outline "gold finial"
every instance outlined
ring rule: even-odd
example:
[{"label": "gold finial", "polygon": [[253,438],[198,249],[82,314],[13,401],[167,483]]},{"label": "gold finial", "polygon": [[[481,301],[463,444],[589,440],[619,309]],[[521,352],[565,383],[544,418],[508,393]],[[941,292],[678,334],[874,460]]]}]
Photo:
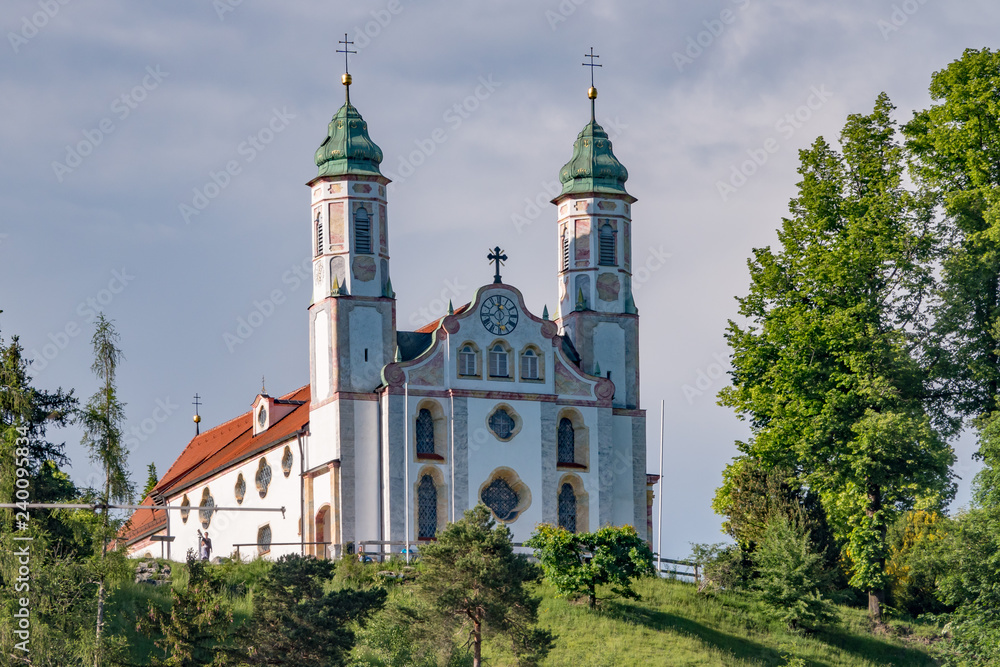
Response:
[{"label": "gold finial", "polygon": [[593,47],[590,47],[590,53],[583,56],[590,59],[589,63],[585,62],[582,66],[587,66],[591,68],[591,86],[588,91],[588,97],[591,101],[592,118],[592,122],[595,121],[595,101],[597,97],[597,90],[594,84],[594,67],[602,67],[602,65],[596,63],[594,59],[601,57],[593,53]]},{"label": "gold finial", "polygon": [[350,104],[349,93],[349,87],[352,82],[352,78],[349,73],[348,62],[348,54],[352,53],[356,54],[358,52],[349,49],[349,46],[354,44],[354,42],[348,40],[348,34],[345,32],[345,39],[341,41],[338,41],[338,44],[344,44],[345,50],[337,49],[338,53],[343,52],[345,55],[345,72],[342,76],[342,82],[345,87],[346,93],[346,103]]},{"label": "gold finial", "polygon": [[262,375],[262,385],[261,394],[266,396],[267,394],[266,389],[265,376]]},{"label": "gold finial", "polygon": [[195,414],[193,417],[193,421],[196,425],[196,436],[200,434],[200,426],[201,418],[199,414],[200,396],[196,393],[194,397],[193,405],[195,406]]}]

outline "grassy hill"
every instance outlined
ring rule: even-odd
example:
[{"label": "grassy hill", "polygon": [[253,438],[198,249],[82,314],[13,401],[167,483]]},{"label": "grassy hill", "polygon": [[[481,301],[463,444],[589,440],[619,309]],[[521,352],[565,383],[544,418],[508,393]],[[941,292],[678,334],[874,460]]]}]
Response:
[{"label": "grassy hill", "polygon": [[[939,632],[934,625],[892,622],[890,634],[872,635],[863,610],[840,607],[841,623],[827,632],[802,636],[768,620],[766,611],[748,596],[736,593],[698,594],[694,585],[676,581],[651,579],[638,582],[639,601],[604,600],[597,611],[590,611],[586,605],[555,597],[553,588],[543,583],[535,590],[542,598],[539,622],[557,636],[555,647],[542,665],[546,667],[680,666],[773,666],[786,665],[816,667],[928,667],[939,664],[931,638]],[[169,605],[169,590],[128,582],[116,591],[112,604],[112,627],[129,637],[135,663],[146,665],[153,641],[134,632],[135,618],[146,611],[149,602],[162,606]],[[252,612],[252,585],[266,570],[267,564],[259,562],[244,565],[223,567],[237,623]],[[392,650],[391,632],[382,631],[377,641],[365,632],[356,652],[356,666],[383,667],[411,664]],[[501,641],[495,641],[483,647],[487,666],[515,665]],[[185,566],[174,564],[174,586],[187,585]],[[372,582],[377,568],[369,565],[359,578]],[[405,595],[405,588],[395,587],[391,596]]]}]

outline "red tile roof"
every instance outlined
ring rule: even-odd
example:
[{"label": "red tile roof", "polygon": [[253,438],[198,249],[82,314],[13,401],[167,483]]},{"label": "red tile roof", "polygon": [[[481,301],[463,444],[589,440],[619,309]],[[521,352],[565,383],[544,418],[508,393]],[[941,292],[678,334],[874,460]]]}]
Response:
[{"label": "red tile roof", "polygon": [[[431,333],[437,330],[444,318],[442,317],[427,324],[417,329],[416,328],[416,333]],[[457,315],[465,311],[470,307],[471,303],[468,303],[455,309],[453,314]]]},{"label": "red tile roof", "polygon": [[[309,421],[310,388],[307,385],[276,400],[301,403],[258,436],[253,436],[253,416],[250,411],[204,432],[191,440],[151,493],[167,497],[175,495],[193,484],[282,441],[306,427]],[[166,526],[165,510],[140,509],[133,514],[122,533],[126,542],[131,543]],[[148,497],[140,504],[153,506],[152,500]]]}]

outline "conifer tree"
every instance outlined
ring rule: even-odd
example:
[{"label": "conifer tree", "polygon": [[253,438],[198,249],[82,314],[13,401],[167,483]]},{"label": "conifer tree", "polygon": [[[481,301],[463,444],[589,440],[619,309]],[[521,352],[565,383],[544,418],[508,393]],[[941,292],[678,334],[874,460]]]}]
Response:
[{"label": "conifer tree", "polygon": [[433,621],[454,628],[466,628],[473,653],[474,667],[482,665],[481,648],[484,636],[505,634],[511,641],[513,651],[522,664],[534,664],[547,654],[553,639],[549,632],[535,627],[539,602],[525,590],[524,584],[538,579],[538,568],[514,553],[510,531],[504,525],[496,526],[489,509],[482,503],[466,511],[463,519],[449,525],[438,534],[437,541],[421,545],[420,555],[424,568],[416,583],[417,596],[433,611]]}]

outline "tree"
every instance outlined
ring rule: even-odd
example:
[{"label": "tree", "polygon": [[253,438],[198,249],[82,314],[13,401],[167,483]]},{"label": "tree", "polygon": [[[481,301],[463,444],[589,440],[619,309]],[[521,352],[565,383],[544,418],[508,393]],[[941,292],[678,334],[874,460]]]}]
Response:
[{"label": "tree", "polygon": [[[119,336],[112,323],[101,313],[97,318],[95,334],[92,339],[95,360],[91,367],[101,384],[100,389],[94,394],[80,413],[79,418],[84,430],[82,443],[91,450],[91,459],[100,465],[104,473],[104,485],[99,497],[100,503],[106,505],[116,501],[131,502],[134,491],[128,475],[127,460],[127,449],[123,443],[124,418],[124,404],[118,399],[115,381],[118,367],[123,357],[119,344]],[[106,575],[102,571],[99,575],[98,604],[96,630],[97,643],[100,647],[104,618],[104,602],[106,594]],[[102,554],[106,552],[106,545],[113,533],[109,521],[109,510],[104,508],[102,530],[98,536]]]},{"label": "tree", "polygon": [[510,531],[504,525],[496,526],[489,509],[482,503],[465,512],[463,519],[450,524],[440,532],[436,541],[421,545],[421,558],[424,568],[416,583],[416,594],[432,612],[431,622],[439,622],[453,628],[467,629],[474,656],[474,667],[481,667],[481,646],[485,636],[505,634],[511,641],[513,653],[525,664],[533,664],[547,654],[552,642],[552,636],[549,632],[535,627],[539,602],[525,590],[525,584],[538,579],[539,571],[525,557],[514,554]]},{"label": "tree", "polygon": [[147,479],[141,495],[143,499],[149,496],[149,495],[156,486],[158,482],[158,476],[156,470],[155,463],[150,462],[147,467]]},{"label": "tree", "polygon": [[237,658],[242,658],[242,653],[232,645],[231,634],[233,619],[232,611],[225,604],[219,593],[218,586],[209,573],[206,563],[196,558],[193,550],[188,550],[186,561],[189,577],[188,585],[185,589],[171,588],[172,602],[169,611],[162,611],[150,602],[147,617],[138,621],[137,629],[150,636],[155,632],[162,636],[153,643],[163,652],[164,657],[153,656],[151,664],[155,667],[217,667],[238,664]]},{"label": "tree", "polygon": [[782,517],[809,532],[817,549],[826,556],[829,566],[836,563],[839,553],[820,500],[816,494],[803,487],[792,471],[783,467],[769,468],[759,459],[741,455],[725,469],[723,475],[723,486],[718,489],[712,503],[715,512],[728,518],[723,523],[723,530],[737,541],[743,551],[750,555],[763,535],[771,519]]},{"label": "tree", "polygon": [[967,49],[961,58],[933,75],[929,91],[936,104],[916,114],[903,129],[913,161],[912,174],[923,190],[941,204],[944,214],[939,227],[941,280],[932,309],[935,323],[927,343],[927,358],[931,362],[942,406],[961,416],[982,417],[996,409],[1000,388],[1000,224],[1000,51]]},{"label": "tree", "polygon": [[636,600],[639,596],[632,587],[632,581],[641,576],[655,575],[650,548],[632,526],[613,527],[607,526],[592,533],[573,533],[561,527],[541,523],[525,545],[533,548],[548,580],[565,596],[586,596],[591,610],[597,605],[597,586],[610,585],[615,595]]},{"label": "tree", "polygon": [[941,426],[937,428],[925,410],[928,374],[916,359],[924,313],[921,306],[932,282],[930,208],[902,186],[903,162],[889,99],[882,94],[870,115],[850,115],[841,135],[842,154],[821,139],[800,153],[802,182],[779,232],[780,252],[757,248],[748,264],[751,276],[750,293],[739,300],[740,314],[750,321],[745,327],[731,321],[726,336],[732,351],[732,385],[720,391],[720,403],[733,408],[751,424],[752,439],[736,444],[742,452],[769,467],[784,466],[819,497],[851,567],[851,584],[868,593],[870,617],[879,624],[886,583],[887,530],[899,514],[917,505],[930,509],[942,506],[955,492],[949,468],[954,457]]},{"label": "tree", "polygon": [[798,528],[785,517],[775,516],[767,524],[756,549],[751,557],[759,575],[754,584],[760,598],[772,611],[773,615],[793,629],[815,630],[821,626],[835,621],[837,617],[835,606],[823,596],[823,591],[828,588],[831,581],[830,573],[824,567],[823,556],[814,550],[809,533]]},{"label": "tree", "polygon": [[284,556],[274,563],[256,591],[254,614],[239,641],[246,651],[243,661],[250,665],[344,665],[355,642],[355,635],[352,626],[362,627],[370,615],[382,607],[387,596],[383,589],[359,590],[347,589],[324,593],[324,584],[333,577],[335,562],[295,554]]}]

